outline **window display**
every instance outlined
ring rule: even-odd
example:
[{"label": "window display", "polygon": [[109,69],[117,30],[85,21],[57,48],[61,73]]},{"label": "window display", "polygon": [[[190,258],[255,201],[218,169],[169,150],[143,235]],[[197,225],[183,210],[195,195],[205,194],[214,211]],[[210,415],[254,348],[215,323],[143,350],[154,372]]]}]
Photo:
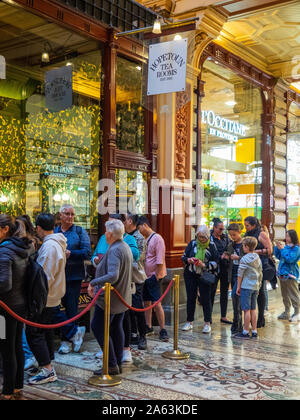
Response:
[{"label": "window display", "polygon": [[[39,212],[58,212],[62,204],[72,203],[76,212],[76,222],[88,229],[98,229],[98,216],[96,207],[100,160],[99,155],[101,143],[101,111],[100,106],[102,63],[101,52],[96,42],[90,41],[74,33],[18,8],[0,3],[0,54],[6,58],[6,79],[0,81],[0,211],[17,215],[26,213],[34,218]],[[52,74],[55,69],[59,70],[59,75]]]},{"label": "window display", "polygon": [[234,222],[240,222],[247,216],[251,215],[261,218],[261,188],[262,176],[261,145],[262,139],[261,116],[263,111],[261,94],[260,90],[235,74],[209,58],[204,64],[202,79],[205,83],[205,94],[201,106],[201,132],[202,154],[202,184],[204,191],[204,203],[202,211],[202,223],[210,223],[214,217],[219,217],[227,224]]}]

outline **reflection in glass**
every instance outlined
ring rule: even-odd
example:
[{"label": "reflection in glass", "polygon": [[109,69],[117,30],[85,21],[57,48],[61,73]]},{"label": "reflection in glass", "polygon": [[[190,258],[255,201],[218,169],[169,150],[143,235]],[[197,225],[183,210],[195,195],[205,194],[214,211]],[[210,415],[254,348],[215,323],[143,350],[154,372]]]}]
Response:
[{"label": "reflection in glass", "polygon": [[208,59],[204,65],[202,78],[205,82],[205,96],[201,105],[202,111],[201,136],[202,144],[202,168],[204,195],[204,205],[202,211],[202,223],[210,223],[214,217],[220,217],[227,225],[231,222],[240,222],[247,216],[252,215],[261,218],[261,187],[262,177],[261,144],[262,130],[261,125],[262,103],[260,90],[228,70]]},{"label": "reflection in glass", "polygon": [[290,108],[290,112],[289,116],[290,122],[290,132],[288,138],[288,213],[289,217],[288,224],[288,229],[295,229],[299,235],[300,229],[300,155],[300,106],[293,103]]},{"label": "reflection in glass", "polygon": [[[64,203],[70,203],[74,205],[77,217],[75,221],[88,229],[98,229],[98,215],[96,209],[97,193],[96,188],[99,177],[99,154],[101,138],[100,84],[101,80],[101,53],[98,49],[97,44],[21,9],[0,3],[0,54],[5,56],[7,64],[7,79],[0,81],[0,211],[16,215],[25,213],[34,218],[40,211],[56,213]],[[45,72],[59,67],[72,66],[73,82],[72,107],[55,112],[46,108],[45,99]],[[41,56],[46,44],[49,54],[49,62],[44,63]],[[11,30],[6,31],[7,24]]]},{"label": "reflection in glass", "polygon": [[144,109],[142,106],[142,69],[140,65],[120,57],[118,57],[117,62],[116,85],[117,83],[117,145],[119,149],[144,154]]}]

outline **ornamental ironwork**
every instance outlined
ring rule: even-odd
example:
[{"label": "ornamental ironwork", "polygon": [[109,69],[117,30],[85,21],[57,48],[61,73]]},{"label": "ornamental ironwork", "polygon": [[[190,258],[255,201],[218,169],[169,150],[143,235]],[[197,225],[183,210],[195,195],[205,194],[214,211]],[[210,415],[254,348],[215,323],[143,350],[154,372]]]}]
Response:
[{"label": "ornamental ironwork", "polygon": [[58,0],[62,3],[100,21],[105,24],[118,29],[121,31],[126,31],[152,26],[154,21],[156,18],[156,14],[133,0]]}]

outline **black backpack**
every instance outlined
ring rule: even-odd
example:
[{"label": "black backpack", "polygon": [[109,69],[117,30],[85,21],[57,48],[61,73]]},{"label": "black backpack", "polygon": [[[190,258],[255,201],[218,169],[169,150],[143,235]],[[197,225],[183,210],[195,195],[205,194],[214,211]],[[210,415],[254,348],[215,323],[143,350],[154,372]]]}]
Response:
[{"label": "black backpack", "polygon": [[26,274],[26,278],[25,289],[27,304],[28,315],[28,319],[34,320],[40,315],[46,306],[47,302],[48,294],[48,280],[44,270],[41,265],[37,263],[34,256],[30,256],[28,262]]}]

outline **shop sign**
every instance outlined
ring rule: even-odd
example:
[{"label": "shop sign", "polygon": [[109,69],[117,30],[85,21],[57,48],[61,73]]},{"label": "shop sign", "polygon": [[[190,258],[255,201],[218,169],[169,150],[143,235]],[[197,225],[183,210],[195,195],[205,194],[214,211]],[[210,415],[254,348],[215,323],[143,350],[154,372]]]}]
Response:
[{"label": "shop sign", "polygon": [[214,111],[210,110],[211,111],[202,111],[201,115],[203,124],[207,124],[209,127],[209,134],[232,141],[236,142],[239,140],[239,136],[246,137],[246,133],[247,127],[235,121],[227,119],[217,115],[215,115]]},{"label": "shop sign", "polygon": [[58,176],[65,177],[69,175],[73,175],[74,173],[73,169],[72,167],[62,166],[50,164],[45,164],[45,173],[49,175],[54,175]]},{"label": "shop sign", "polygon": [[148,85],[147,94],[150,95],[161,94],[174,92],[185,91],[186,87],[186,76],[187,54],[187,39],[178,40],[150,45],[149,50],[148,79]]},{"label": "shop sign", "polygon": [[45,91],[46,107],[51,111],[55,112],[64,110],[68,108],[72,107],[72,66],[65,66],[60,68],[49,71],[45,73]]},{"label": "shop sign", "polygon": [[4,56],[0,55],[0,79],[6,79],[6,61]]}]

